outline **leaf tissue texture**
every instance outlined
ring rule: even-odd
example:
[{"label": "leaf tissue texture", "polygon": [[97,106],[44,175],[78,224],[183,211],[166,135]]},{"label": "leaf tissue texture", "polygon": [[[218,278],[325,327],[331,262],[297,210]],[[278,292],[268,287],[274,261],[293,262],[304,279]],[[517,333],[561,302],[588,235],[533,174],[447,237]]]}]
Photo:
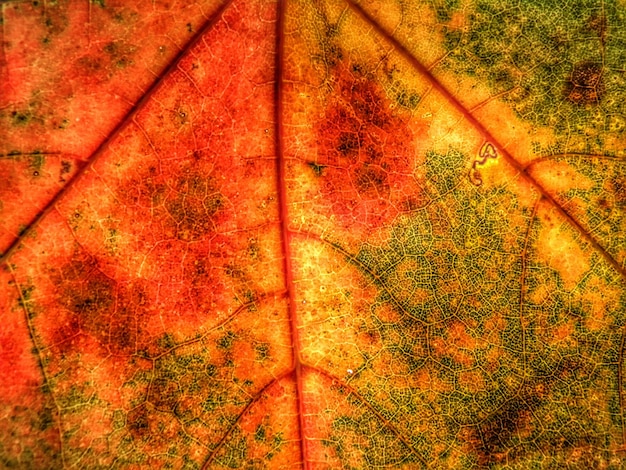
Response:
[{"label": "leaf tissue texture", "polygon": [[278,468],[435,468],[439,469],[622,468],[626,453],[624,354],[626,343],[626,6],[622,1],[525,1],[514,5],[492,0],[397,1],[247,0],[221,1],[11,0],[0,2],[0,454],[1,468],[47,469],[68,468]]}]

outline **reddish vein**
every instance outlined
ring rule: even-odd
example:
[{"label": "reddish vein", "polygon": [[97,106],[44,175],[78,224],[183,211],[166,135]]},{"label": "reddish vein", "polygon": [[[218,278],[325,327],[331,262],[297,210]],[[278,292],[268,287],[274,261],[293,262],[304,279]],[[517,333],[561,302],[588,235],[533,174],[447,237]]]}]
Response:
[{"label": "reddish vein", "polygon": [[561,159],[568,160],[581,160],[586,158],[591,159],[607,160],[621,164],[626,163],[626,159],[608,155],[579,153],[575,152],[548,155],[532,160],[524,166],[525,171],[533,166],[548,161],[552,161]]},{"label": "reddish vein", "polygon": [[117,137],[132,121],[137,114],[160,88],[166,77],[174,71],[190,49],[194,47],[209,30],[220,20],[223,13],[233,0],[226,0],[215,13],[212,17],[207,20],[198,30],[191,40],[183,47],[169,64],[158,76],[148,89],[106,137],[91,155],[83,166],[68,180],[66,184],[53,198],[34,218],[0,257],[0,264],[5,264],[20,245],[22,240],[26,238],[53,209],[56,205],[74,185],[95,163],[109,146]]},{"label": "reddish vein", "polygon": [[296,314],[294,295],[292,258],[291,253],[291,234],[288,228],[289,217],[287,200],[286,169],[286,161],[284,149],[284,136],[282,119],[284,115],[283,88],[284,56],[284,40],[285,0],[279,0],[278,5],[278,14],[276,26],[276,56],[274,89],[275,99],[275,134],[277,181],[283,257],[283,265],[285,276],[285,286],[287,293],[292,345],[292,369],[295,379],[297,394],[297,403],[299,424],[301,459],[304,468],[308,469],[306,442],[304,432],[303,386],[302,373],[302,363],[300,353],[299,327]]},{"label": "reddish vein", "polygon": [[404,56],[419,73],[423,75],[440,94],[489,142],[494,146],[502,157],[529,183],[536,188],[539,193],[584,237],[622,277],[626,280],[626,270],[571,216],[564,209],[546,190],[543,186],[528,173],[525,167],[504,148],[478,119],[443,85],[433,76],[429,69],[425,66],[396,39],[392,36],[380,25],[360,6],[354,3],[354,0],[346,0],[353,10],[357,13]]},{"label": "reddish vein", "polygon": [[520,298],[519,305],[522,348],[523,377],[522,386],[525,384],[527,376],[527,352],[526,348],[527,336],[524,314],[524,305],[527,287],[528,263],[528,258],[529,246],[531,238],[533,223],[537,215],[540,203],[542,199],[540,198],[535,202],[528,224],[527,230],[525,236],[523,249],[521,255],[521,259],[522,269],[520,281]]},{"label": "reddish vein", "polygon": [[622,427],[622,450],[626,450],[626,426],[624,423],[624,353],[626,346],[626,325],[622,330],[622,339],[619,350],[619,354],[617,357],[617,396],[619,400],[619,408],[620,420]]},{"label": "reddish vein", "polygon": [[203,341],[210,333],[223,328],[252,306],[255,306],[263,302],[283,297],[287,294],[284,290],[267,294],[262,294],[257,298],[241,305],[225,319],[209,329],[202,335],[181,342],[155,356],[139,356],[153,362],[165,356],[170,354],[174,351],[187,346]]},{"label": "reddish vein", "polygon": [[208,470],[215,460],[219,451],[221,450],[237,427],[252,407],[255,404],[259,402],[267,391],[274,385],[283,380],[284,376],[282,376],[272,380],[261,389],[248,403],[228,428],[223,434],[220,440],[211,452],[209,456],[203,465],[201,470]]}]

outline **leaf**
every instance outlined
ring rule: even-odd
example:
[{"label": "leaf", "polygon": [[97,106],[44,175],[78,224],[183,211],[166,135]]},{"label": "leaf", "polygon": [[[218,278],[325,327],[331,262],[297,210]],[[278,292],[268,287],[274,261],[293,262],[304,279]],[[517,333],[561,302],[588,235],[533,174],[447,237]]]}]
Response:
[{"label": "leaf", "polygon": [[0,342],[0,460],[6,468],[275,468],[302,466],[309,468],[619,468],[626,449],[624,410],[626,143],[624,136],[626,20],[620,3],[524,2],[513,7],[492,0],[417,2],[252,1],[212,2],[67,2],[2,2],[2,34],[0,238],[3,254]]}]

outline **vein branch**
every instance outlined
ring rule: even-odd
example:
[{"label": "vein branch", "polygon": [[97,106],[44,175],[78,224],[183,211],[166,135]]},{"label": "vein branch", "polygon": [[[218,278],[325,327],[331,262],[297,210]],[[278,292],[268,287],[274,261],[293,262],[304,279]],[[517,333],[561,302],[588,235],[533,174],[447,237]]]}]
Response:
[{"label": "vein branch", "polygon": [[33,348],[33,352],[37,362],[38,367],[41,372],[43,380],[42,389],[47,391],[50,395],[51,399],[54,404],[56,420],[61,460],[63,467],[66,467],[66,459],[62,426],[62,411],[55,397],[49,375],[46,371],[44,358],[42,352],[43,348],[40,346],[33,323],[32,314],[28,306],[28,302],[20,285],[11,264],[8,264],[8,269],[18,293],[19,302],[23,310],[26,324]]},{"label": "vein branch", "polygon": [[274,90],[275,98],[275,138],[276,164],[281,238],[283,257],[283,268],[285,275],[285,284],[288,300],[288,312],[290,320],[290,330],[292,346],[292,368],[295,378],[297,394],[298,423],[299,427],[301,459],[304,469],[308,469],[306,441],[304,430],[304,406],[302,368],[300,348],[299,327],[294,297],[293,272],[291,248],[291,234],[288,228],[289,218],[287,195],[287,160],[285,156],[283,127],[284,103],[283,77],[285,56],[284,47],[284,28],[286,4],[286,0],[279,0],[278,7],[276,29],[276,54]]},{"label": "vein branch", "polygon": [[398,439],[419,461],[425,468],[429,468],[430,466],[423,456],[416,450],[412,444],[398,428],[397,428],[388,420],[366,399],[354,388],[330,373],[322,369],[316,367],[311,369],[328,379],[333,383],[338,384],[361,403],[382,423],[384,427],[390,430]]},{"label": "vein branch", "polygon": [[293,372],[290,371],[280,377],[274,378],[259,391],[248,403],[239,414],[235,420],[231,423],[227,430],[223,433],[222,437],[210,454],[202,467],[202,470],[210,469],[218,454],[244,417],[256,402],[257,404],[265,393],[274,385],[278,383],[287,376]]},{"label": "vein branch", "polygon": [[619,402],[620,423],[622,428],[622,449],[626,451],[626,425],[624,421],[624,352],[626,349],[626,325],[622,330],[622,339],[619,350],[619,354],[617,360],[617,395]]},{"label": "vein branch", "polygon": [[527,170],[536,165],[547,161],[560,160],[581,160],[586,158],[604,160],[610,161],[621,164],[626,163],[626,158],[622,158],[608,155],[571,152],[564,153],[548,155],[537,158],[528,163],[523,168]]}]

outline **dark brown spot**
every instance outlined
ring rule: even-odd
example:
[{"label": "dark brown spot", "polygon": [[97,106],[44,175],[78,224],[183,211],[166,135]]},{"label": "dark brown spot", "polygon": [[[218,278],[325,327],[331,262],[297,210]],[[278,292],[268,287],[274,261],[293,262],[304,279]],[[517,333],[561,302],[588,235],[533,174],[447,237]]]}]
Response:
[{"label": "dark brown spot", "polygon": [[[396,216],[401,206],[401,200],[406,199],[405,191],[398,190],[414,183],[411,167],[414,133],[407,127],[402,110],[398,110],[385,91],[386,80],[377,72],[368,70],[366,65],[345,60],[337,62],[331,71],[332,94],[327,95],[323,117],[315,124],[318,138],[318,153],[309,164],[317,176],[324,176],[319,180],[320,190],[327,194],[334,211],[347,226],[361,226],[366,217],[370,223],[377,225]],[[346,179],[351,183],[347,188]]]},{"label": "dark brown spot", "polygon": [[129,412],[127,416],[127,428],[134,440],[142,440],[150,435],[150,425],[148,411],[144,405],[143,405]]},{"label": "dark brown spot", "polygon": [[616,202],[618,207],[622,207],[626,206],[626,177],[615,177],[611,179],[610,184],[611,188],[614,193]]},{"label": "dark brown spot", "polygon": [[583,61],[575,64],[566,88],[567,99],[573,103],[578,105],[593,104],[598,104],[604,94],[604,86],[602,74],[603,72],[602,65],[598,63]]},{"label": "dark brown spot", "polygon": [[478,444],[476,448],[480,465],[487,465],[497,463],[503,461],[507,456],[509,459],[514,458],[515,449],[511,447],[511,442],[514,436],[523,428],[527,426],[531,416],[530,410],[525,402],[517,397],[508,401],[495,413],[477,427],[477,437]]}]

